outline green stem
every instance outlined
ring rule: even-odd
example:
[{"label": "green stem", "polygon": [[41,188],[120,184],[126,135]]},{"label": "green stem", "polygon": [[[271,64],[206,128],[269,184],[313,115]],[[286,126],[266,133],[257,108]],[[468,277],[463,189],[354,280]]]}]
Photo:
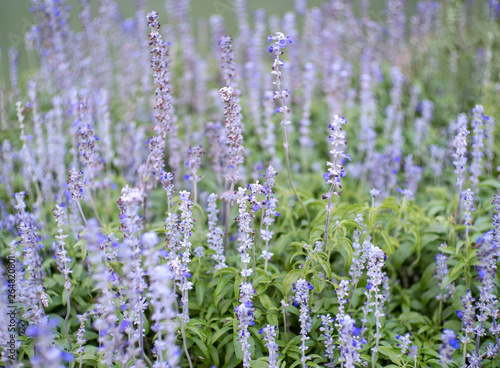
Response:
[{"label": "green stem", "polygon": [[331,211],[332,194],[333,192],[334,186],[333,183],[328,193],[328,200],[327,215],[325,223],[324,237],[324,241],[323,246],[325,253],[327,249],[327,246],[328,234]]},{"label": "green stem", "polygon": [[92,192],[91,194],[90,188],[87,187],[88,192],[91,205],[94,211],[94,213],[101,227],[102,227],[102,223],[98,213],[97,208],[93,199]]},{"label": "green stem", "polygon": [[[281,88],[281,81],[279,68],[279,64],[277,62],[275,66],[275,71],[277,72],[275,84],[279,93],[280,97],[280,101],[282,106],[283,112],[283,121],[280,123],[283,127],[283,137],[284,141],[283,145],[285,149],[285,154],[287,170],[287,175],[292,189],[297,199],[301,205],[305,213],[308,220],[309,225],[311,225],[311,219],[306,207],[302,201],[302,200],[295,188],[292,177],[291,172],[288,147],[289,145],[287,135],[286,125],[287,119],[287,108],[285,104]],[[277,59],[279,56],[277,53]]]},{"label": "green stem", "polygon": [[[185,315],[181,316],[182,326],[181,332],[182,334],[183,342],[183,346],[185,354],[189,364],[190,368],[193,368],[192,362],[188,351],[187,346],[185,330],[185,325],[184,316]],[[183,310],[184,308],[186,306],[183,306]]]},{"label": "green stem", "polygon": [[76,200],[77,205],[79,209],[81,215],[84,222],[85,226],[87,225],[87,221],[80,204],[79,200]]},{"label": "green stem", "polygon": [[143,320],[143,313],[141,309],[140,313],[139,326],[139,339],[140,355],[143,361],[144,359],[145,361],[144,347],[144,343]]},{"label": "green stem", "polygon": [[[461,366],[466,367],[466,359],[467,345],[465,342],[463,345],[463,365]],[[468,337],[466,334],[466,341]]]},{"label": "green stem", "polygon": [[197,183],[195,180],[193,183],[194,199],[193,203],[195,203],[196,205],[197,201]]},{"label": "green stem", "polygon": [[286,343],[288,343],[289,339],[288,341],[287,326],[287,320],[286,311],[283,307],[284,326],[284,330]]},{"label": "green stem", "polygon": [[68,326],[68,321],[70,314],[71,310],[70,299],[70,293],[68,289],[67,290],[67,311],[64,322],[64,327],[65,331],[68,341],[70,349],[71,350],[73,349],[72,346],[71,340],[69,335]]},{"label": "green stem", "polygon": [[[224,249],[225,253],[227,252],[228,240],[229,225],[230,211],[230,200],[227,200],[225,214],[225,228],[224,245]],[[233,192],[234,190],[234,182],[232,182],[230,187],[229,192]]]},{"label": "green stem", "polygon": [[439,304],[438,317],[438,319],[437,323],[439,327],[441,324],[441,318],[443,305],[443,301],[444,300],[440,299]]}]

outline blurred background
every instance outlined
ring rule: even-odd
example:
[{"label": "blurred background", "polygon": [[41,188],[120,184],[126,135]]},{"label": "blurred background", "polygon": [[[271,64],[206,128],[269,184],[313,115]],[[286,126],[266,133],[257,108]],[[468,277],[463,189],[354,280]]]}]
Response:
[{"label": "blurred background", "polygon": [[[0,64],[0,86],[4,86],[9,81],[8,62],[8,49],[14,47],[19,53],[19,70],[21,78],[28,71],[37,67],[34,55],[30,55],[26,51],[24,36],[26,32],[34,23],[33,15],[30,11],[31,0],[0,0],[0,45],[1,49]],[[197,24],[200,19],[207,19],[213,14],[221,14],[225,19],[225,23],[230,33],[236,33],[237,25],[234,13],[234,0],[191,0],[191,13],[196,36],[197,32]],[[250,16],[256,10],[260,8],[265,10],[267,14],[283,14],[294,9],[294,0],[248,0],[248,11]],[[370,6],[371,19],[379,21],[385,17],[386,0],[371,0]],[[81,30],[78,14],[81,10],[80,0],[66,0],[71,7],[71,17],[72,29]],[[166,22],[165,0],[147,0],[148,9],[155,9],[159,14],[160,20]],[[136,0],[119,0],[118,3],[121,7],[124,19],[133,16]],[[308,8],[322,5],[326,0],[307,0]],[[408,0],[407,15],[411,15],[415,8],[416,0]],[[98,6],[98,0],[90,0],[95,11]],[[359,0],[355,0],[354,4],[358,6]],[[359,6],[354,8],[359,12]],[[302,20],[299,16],[298,21]],[[176,40],[168,40],[172,42]]]}]

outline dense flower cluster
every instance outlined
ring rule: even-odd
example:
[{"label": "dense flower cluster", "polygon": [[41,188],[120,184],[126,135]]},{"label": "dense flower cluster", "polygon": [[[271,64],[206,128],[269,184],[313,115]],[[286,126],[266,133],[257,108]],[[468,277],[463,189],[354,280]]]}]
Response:
[{"label": "dense flower cluster", "polygon": [[239,299],[240,303],[234,310],[236,316],[238,320],[238,341],[240,342],[243,353],[243,367],[247,368],[251,367],[250,362],[251,358],[250,347],[248,339],[250,336],[249,327],[254,325],[254,315],[255,307],[253,306],[252,299],[256,293],[251,283],[245,283],[245,282],[240,285],[240,295]]},{"label": "dense flower cluster", "polygon": [[266,341],[265,345],[268,349],[269,353],[269,361],[268,368],[278,368],[277,362],[279,347],[276,341],[278,326],[272,326],[268,324],[268,325],[260,330],[259,333],[263,335],[263,340]]},{"label": "dense flower cluster", "polygon": [[221,100],[225,103],[225,109],[224,114],[226,118],[225,123],[225,129],[226,149],[224,155],[226,175],[225,173],[225,179],[233,184],[237,182],[240,176],[238,172],[239,168],[244,162],[243,152],[244,154],[243,142],[241,117],[240,112],[240,108],[237,102],[237,92],[231,87],[223,87],[220,91]]},{"label": "dense flower cluster", "polygon": [[207,239],[209,246],[214,252],[211,256],[216,263],[214,267],[216,271],[221,269],[227,267],[226,263],[225,251],[223,242],[224,232],[218,225],[217,227],[218,219],[218,211],[216,202],[218,196],[213,193],[208,196],[208,205],[207,209],[208,215],[208,230]]},{"label": "dense flower cluster", "polygon": [[[448,257],[444,253],[440,253],[435,256],[436,264],[434,275],[435,279],[438,281],[438,285],[441,289],[443,280],[444,280],[445,276],[449,274],[449,270],[447,265]],[[444,287],[444,290],[439,293],[436,297],[437,300],[441,300],[445,301],[445,300],[454,296],[455,292],[455,285],[452,281]],[[447,245],[444,243],[440,245],[440,249],[445,249]]]},{"label": "dense flower cluster", "polygon": [[310,313],[309,302],[310,296],[310,292],[313,288],[310,283],[303,279],[298,279],[293,287],[295,292],[294,300],[294,304],[296,307],[300,306],[300,314],[299,319],[300,323],[301,345],[300,349],[302,353],[301,360],[303,367],[306,367],[306,362],[308,358],[306,355],[307,348],[306,343],[310,338],[308,335],[312,328],[312,321]]},{"label": "dense flower cluster", "polygon": [[448,329],[444,329],[441,336],[442,344],[439,353],[440,362],[445,365],[452,363],[452,355],[454,351],[459,348],[459,343],[455,332]]},{"label": "dense flower cluster", "polygon": [[332,335],[333,329],[332,325],[333,321],[332,317],[328,314],[326,315],[321,315],[320,317],[322,322],[321,323],[322,327],[320,327],[320,331],[322,331],[324,336],[325,353],[323,354],[328,358],[328,363],[324,366],[331,368],[335,367],[334,352],[335,347],[334,344],[334,339]]}]

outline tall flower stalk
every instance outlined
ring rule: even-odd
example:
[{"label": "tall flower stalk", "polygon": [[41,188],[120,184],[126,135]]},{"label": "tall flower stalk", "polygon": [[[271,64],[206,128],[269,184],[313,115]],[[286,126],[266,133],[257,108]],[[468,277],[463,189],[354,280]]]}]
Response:
[{"label": "tall flower stalk", "polygon": [[72,269],[67,265],[73,261],[67,255],[65,239],[69,236],[64,234],[63,226],[64,222],[64,211],[62,207],[57,203],[55,209],[53,210],[55,219],[57,223],[58,227],[58,235],[56,235],[57,242],[58,248],[55,254],[57,258],[58,263],[58,267],[60,271],[63,275],[65,279],[64,285],[66,292],[66,297],[67,311],[66,316],[64,320],[64,327],[67,339],[71,350],[72,350],[72,345],[68,330],[68,320],[70,316],[71,308],[70,297],[71,287],[70,274],[72,273]]},{"label": "tall flower stalk", "polygon": [[218,197],[217,194],[212,193],[208,198],[208,205],[207,209],[208,215],[208,223],[209,231],[207,235],[207,240],[209,244],[209,248],[216,252],[210,257],[217,263],[214,267],[215,271],[222,269],[227,267],[226,263],[226,258],[224,254],[224,248],[223,243],[224,231],[217,225],[218,221],[218,215],[219,211],[216,203]]},{"label": "tall flower stalk", "polygon": [[229,227],[230,208],[234,198],[234,189],[236,184],[240,178],[239,170],[244,161],[243,131],[241,108],[239,100],[240,92],[236,79],[236,75],[234,63],[234,55],[232,47],[232,38],[228,36],[222,36],[219,42],[220,54],[220,66],[221,72],[225,81],[225,87],[220,89],[220,97],[224,105],[225,126],[224,165],[224,177],[226,181],[226,191],[220,198],[227,201],[224,215],[225,219],[225,237],[224,245],[227,246],[228,233]]},{"label": "tall flower stalk", "polygon": [[[457,118],[457,125],[459,125],[459,130],[453,142],[453,145],[456,151],[452,154],[453,160],[453,164],[455,167],[454,171],[457,175],[457,180],[456,184],[458,187],[459,195],[461,195],[463,186],[465,179],[467,160],[467,139],[469,132],[467,129],[467,118],[465,114],[460,114]],[[459,200],[459,209],[458,216],[460,222],[461,220],[462,201]]]},{"label": "tall flower stalk", "polygon": [[225,165],[225,171],[226,189],[229,184],[229,191],[223,194],[223,198],[227,201],[225,214],[225,245],[227,245],[227,241],[229,226],[230,207],[231,203],[234,198],[234,187],[240,178],[239,171],[239,167],[245,162],[243,157],[244,149],[242,145],[243,141],[240,108],[238,102],[238,91],[227,86],[220,89],[220,96],[225,105],[224,115],[226,116],[225,122],[226,148],[224,153]]},{"label": "tall flower stalk", "polygon": [[263,340],[266,341],[265,345],[269,351],[269,361],[268,368],[278,368],[277,359],[279,355],[278,350],[279,352],[279,347],[276,341],[278,326],[272,326],[268,324],[265,328],[260,329],[259,334],[263,334]]},{"label": "tall flower stalk", "polygon": [[[332,158],[331,162],[327,161],[328,171],[324,175],[324,179],[326,180],[326,184],[331,186],[328,193],[323,196],[323,199],[328,199],[328,205],[326,206],[327,214],[325,225],[324,240],[323,246],[325,251],[327,246],[328,234],[331,212],[333,208],[332,203],[332,196],[336,195],[340,196],[340,191],[342,187],[341,182],[341,178],[346,176],[342,163],[344,159],[351,160],[349,155],[344,152],[345,147],[347,146],[346,135],[342,129],[342,125],[347,123],[347,120],[343,117],[335,115],[332,123],[328,124],[332,133],[329,137],[329,141],[332,148],[330,151]],[[338,191],[334,190],[338,187]]]},{"label": "tall flower stalk", "polygon": [[189,172],[190,173],[185,175],[185,179],[191,181],[193,184],[193,192],[194,190],[193,202],[196,203],[197,201],[197,182],[201,180],[201,178],[198,174],[198,170],[201,165],[201,156],[205,153],[200,145],[194,147],[190,147],[188,154],[188,159],[186,163],[186,167]]},{"label": "tall flower stalk", "polygon": [[277,174],[276,170],[270,165],[265,171],[265,175],[266,181],[263,187],[264,189],[264,194],[266,195],[266,199],[264,203],[264,214],[262,219],[262,223],[265,227],[265,230],[261,228],[261,238],[266,242],[265,249],[262,253],[261,257],[264,258],[265,262],[264,270],[268,271],[267,270],[268,262],[272,257],[273,253],[269,252],[269,243],[272,238],[274,231],[269,231],[269,226],[275,221],[275,217],[280,215],[276,210],[278,199],[274,195],[273,189],[275,184],[275,178]]},{"label": "tall flower stalk", "polygon": [[276,88],[273,99],[281,104],[276,110],[276,112],[284,114],[281,123],[283,130],[283,134],[285,154],[288,178],[292,189],[297,199],[301,205],[305,213],[309,223],[311,223],[310,215],[306,207],[296,189],[292,179],[289,155],[289,145],[286,126],[292,122],[287,120],[290,109],[286,105],[284,100],[290,96],[290,91],[286,89],[282,90],[281,83],[281,72],[280,68],[284,65],[284,61],[279,58],[284,53],[283,49],[287,46],[287,43],[292,43],[292,40],[281,32],[276,32],[275,36],[269,35],[267,39],[268,43],[274,41],[274,45],[269,48],[270,53],[274,53],[275,57],[272,66],[272,73],[275,77],[273,84],[275,84]]},{"label": "tall flower stalk", "polygon": [[243,368],[251,368],[251,358],[250,345],[248,340],[250,336],[249,327],[254,325],[254,314],[255,308],[253,305],[252,300],[256,292],[253,287],[251,282],[243,282],[240,286],[240,295],[239,299],[240,303],[234,310],[236,316],[238,320],[238,326],[237,339],[241,344],[243,355]]},{"label": "tall flower stalk", "polygon": [[469,187],[461,193],[461,200],[464,207],[464,224],[466,225],[465,240],[465,246],[464,251],[465,249],[464,257],[465,263],[465,268],[466,284],[469,285],[468,279],[469,271],[468,263],[469,243],[469,235],[472,217],[471,212],[476,210],[473,206],[474,202],[474,193]]},{"label": "tall flower stalk", "polygon": [[311,284],[302,278],[297,280],[293,287],[294,291],[295,291],[294,304],[296,307],[300,306],[300,313],[299,318],[300,324],[301,344],[300,349],[302,352],[301,360],[303,368],[306,368],[306,362],[309,358],[305,355],[308,348],[306,345],[306,341],[310,339],[308,335],[312,328],[312,319],[310,315],[309,301],[310,297],[309,293],[313,288]]},{"label": "tall flower stalk", "polygon": [[185,331],[186,325],[189,321],[189,306],[188,291],[193,288],[193,283],[187,280],[191,275],[188,268],[188,265],[191,261],[190,256],[191,244],[190,239],[192,235],[192,230],[194,221],[192,218],[192,213],[191,208],[193,204],[192,200],[189,198],[190,193],[186,191],[181,191],[179,194],[181,215],[180,217],[179,230],[181,234],[180,246],[182,247],[182,269],[184,270],[182,279],[179,287],[182,293],[181,302],[182,307],[181,324],[181,331],[183,340],[184,350],[186,357],[191,368],[193,367],[190,356],[188,351]]}]

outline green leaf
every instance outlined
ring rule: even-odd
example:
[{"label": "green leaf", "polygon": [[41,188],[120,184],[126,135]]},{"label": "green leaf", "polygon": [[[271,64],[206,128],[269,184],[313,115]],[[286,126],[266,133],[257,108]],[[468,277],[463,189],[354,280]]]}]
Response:
[{"label": "green leaf", "polygon": [[283,296],[286,297],[292,288],[293,284],[296,282],[300,275],[301,271],[302,270],[291,270],[286,276],[283,282],[282,291]]},{"label": "green leaf", "polygon": [[398,213],[400,212],[400,205],[398,201],[395,197],[387,197],[387,198],[383,200],[382,204],[377,208],[377,210],[382,209],[389,209],[394,211]]},{"label": "green leaf", "polygon": [[213,334],[212,337],[210,341],[210,345],[214,345],[218,340],[220,337],[226,333],[231,330],[231,326],[227,326],[220,329]]},{"label": "green leaf", "polygon": [[270,325],[273,326],[278,326],[279,324],[278,317],[274,314],[268,314],[267,317],[267,319]]},{"label": "green leaf", "polygon": [[202,306],[206,290],[205,283],[200,280],[200,281],[195,283],[196,295],[197,301],[199,306]]},{"label": "green leaf", "polygon": [[[456,279],[461,273],[465,265],[465,261],[461,260],[457,262],[457,263],[450,272],[449,275],[449,279],[452,281]],[[444,288],[445,285],[441,286]]]},{"label": "green leaf", "polygon": [[228,284],[233,277],[233,275],[231,274],[226,274],[221,277],[217,286],[214,292],[214,301],[215,305],[218,305],[219,301],[232,289],[232,285]]},{"label": "green leaf", "polygon": [[206,345],[198,338],[196,337],[191,337],[190,340],[194,342],[200,349],[206,358],[209,359],[210,357],[210,352]]},{"label": "green leaf", "polygon": [[219,366],[220,362],[219,361],[219,355],[217,350],[214,345],[209,346],[210,354],[214,363],[214,364],[216,367]]},{"label": "green leaf", "polygon": [[270,298],[265,294],[263,294],[259,296],[259,299],[264,308],[268,311],[273,310],[271,309],[276,309],[276,307]]}]

